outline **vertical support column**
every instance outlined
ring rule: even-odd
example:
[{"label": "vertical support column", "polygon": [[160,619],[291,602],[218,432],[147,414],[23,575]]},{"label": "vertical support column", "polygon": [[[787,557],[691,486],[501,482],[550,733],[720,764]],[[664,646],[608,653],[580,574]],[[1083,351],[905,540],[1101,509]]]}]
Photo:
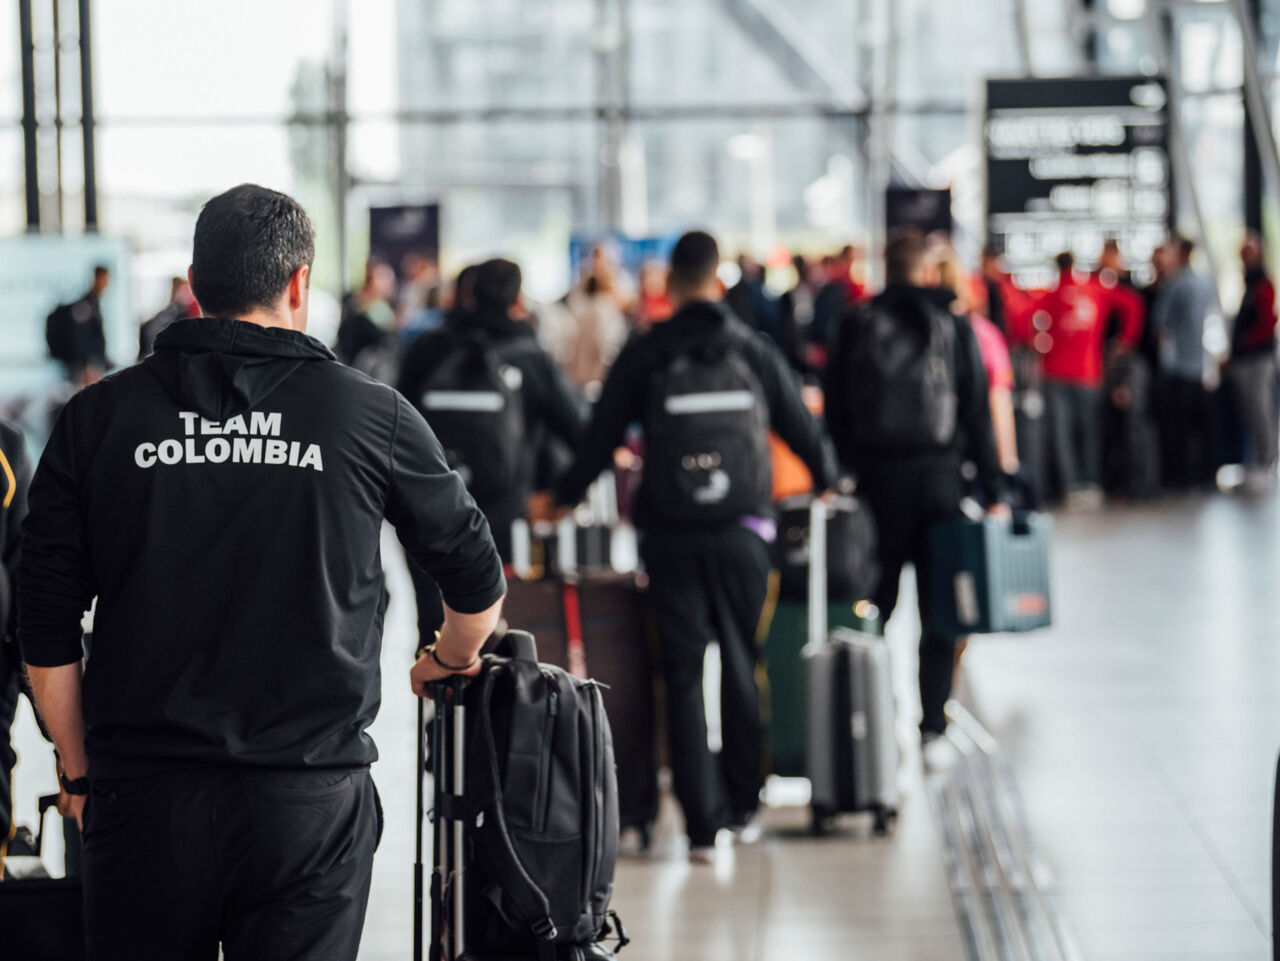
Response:
[{"label": "vertical support column", "polygon": [[625,43],[626,24],[620,0],[595,0],[594,39],[597,101],[595,110],[600,171],[599,206],[599,222],[606,228],[617,229],[622,221],[620,155],[622,139],[622,86],[625,81],[621,74],[620,66],[623,62],[622,49]]},{"label": "vertical support column", "polygon": [[25,199],[26,207],[26,225],[28,232],[38,232],[40,228],[40,203],[37,136],[38,123],[36,114],[35,95],[34,45],[31,0],[19,0],[18,7],[20,27],[22,95],[23,108],[22,117],[24,152]]},{"label": "vertical support column", "polygon": [[1245,108],[1244,183],[1245,223],[1248,228],[1261,234],[1263,225],[1263,205],[1266,187],[1280,192],[1280,164],[1265,83],[1259,58],[1260,0],[1233,0],[1231,7],[1240,31],[1243,59],[1243,85],[1242,96]]},{"label": "vertical support column", "polygon": [[63,126],[62,103],[62,55],[61,0],[52,0],[52,12],[54,83],[54,115],[55,137],[56,193],[57,229],[60,234],[65,231],[65,221],[63,171]]},{"label": "vertical support column", "polygon": [[91,0],[79,0],[79,42],[81,77],[81,121],[83,145],[85,230],[92,233],[98,231],[98,213],[96,175],[95,120],[93,96],[92,43],[91,24]]},{"label": "vertical support column", "polygon": [[1182,125],[1180,69],[1177,53],[1176,30],[1171,9],[1164,3],[1148,2],[1146,19],[1161,73],[1166,77],[1168,95],[1169,143],[1173,185],[1173,195],[1176,203],[1180,191],[1186,200],[1194,225],[1196,242],[1208,264],[1218,312],[1222,314],[1219,265],[1214,251],[1209,243],[1198,189],[1191,169],[1190,154]]},{"label": "vertical support column", "polygon": [[348,236],[348,201],[351,188],[351,180],[348,164],[348,130],[349,118],[347,106],[347,69],[349,34],[349,0],[335,0],[335,49],[330,88],[330,116],[334,141],[336,212],[336,224],[338,247],[338,277],[340,294],[344,297],[348,290],[350,279],[348,272],[349,245]]},{"label": "vertical support column", "polygon": [[1099,15],[1097,0],[1080,0],[1081,12],[1081,55],[1086,75],[1096,75],[1099,71],[1100,40],[1098,28],[1098,19]]}]

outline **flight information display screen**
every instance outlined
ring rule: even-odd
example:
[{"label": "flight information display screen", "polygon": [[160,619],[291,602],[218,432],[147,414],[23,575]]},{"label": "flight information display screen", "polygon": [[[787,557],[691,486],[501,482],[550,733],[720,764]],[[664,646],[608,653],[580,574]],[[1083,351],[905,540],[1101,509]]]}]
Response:
[{"label": "flight information display screen", "polygon": [[988,241],[1003,253],[1014,278],[1027,287],[1045,286],[1055,277],[1052,259],[1061,251],[1072,251],[1081,267],[1092,266],[1110,237],[1118,242],[1126,264],[1144,280],[1152,252],[1167,236],[1173,216],[1168,140],[1168,97],[1164,79],[1137,76],[1046,80],[988,80],[984,123]]}]

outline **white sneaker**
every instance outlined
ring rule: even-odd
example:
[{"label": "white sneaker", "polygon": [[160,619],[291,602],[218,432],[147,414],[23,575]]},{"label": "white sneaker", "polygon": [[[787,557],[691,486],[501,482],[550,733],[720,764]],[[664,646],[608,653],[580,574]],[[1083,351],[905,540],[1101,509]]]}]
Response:
[{"label": "white sneaker", "polygon": [[1066,498],[1066,505],[1068,510],[1085,512],[1098,510],[1103,506],[1104,500],[1102,492],[1098,487],[1084,487],[1069,492]]},{"label": "white sneaker", "polygon": [[922,737],[921,757],[925,771],[930,774],[937,774],[944,773],[954,767],[958,760],[958,753],[953,743],[945,736],[937,733],[929,732]]},{"label": "white sneaker", "polygon": [[752,845],[757,843],[762,839],[763,833],[762,813],[758,810],[743,824],[734,826],[730,829],[732,834],[734,844],[745,845]]}]

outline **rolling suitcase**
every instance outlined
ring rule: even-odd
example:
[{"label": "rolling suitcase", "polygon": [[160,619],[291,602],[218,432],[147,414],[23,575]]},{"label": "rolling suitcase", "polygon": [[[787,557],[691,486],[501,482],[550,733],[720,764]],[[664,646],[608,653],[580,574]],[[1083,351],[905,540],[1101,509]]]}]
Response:
[{"label": "rolling suitcase", "polygon": [[40,859],[43,849],[45,813],[57,804],[57,795],[48,795],[39,799],[39,824],[30,853],[25,855],[10,854],[4,866],[6,878],[0,882],[0,957],[36,961],[78,961],[85,957],[81,880],[77,877],[51,878]]},{"label": "rolling suitcase", "polygon": [[620,951],[629,939],[609,904],[617,849],[616,796],[609,729],[597,684],[578,680],[538,661],[532,636],[518,631],[507,634],[497,656],[486,656],[480,675],[473,679],[452,677],[431,686],[436,710],[430,726],[430,767],[433,783],[433,866],[430,883],[430,926],[424,931],[423,824],[428,737],[419,705],[414,959],[421,961],[425,950],[430,961],[604,961],[615,956],[602,942],[612,938]]},{"label": "rolling suitcase", "polygon": [[978,521],[964,516],[938,526],[930,532],[933,583],[923,588],[933,590],[935,615],[941,632],[957,635],[1030,631],[1051,624],[1049,561],[1052,521],[1047,515],[1019,510],[1011,518],[986,516]]},{"label": "rolling suitcase", "polygon": [[[513,581],[514,605],[510,596],[503,613],[509,627],[539,636],[539,652],[544,662],[563,668],[581,679],[590,675],[601,683],[605,708],[613,729],[622,828],[638,831],[641,849],[648,849],[659,810],[657,727],[654,689],[656,676],[651,616],[635,575],[597,566],[579,570],[577,549],[582,528],[571,520],[559,523],[554,542],[541,549],[543,576],[537,581]],[[516,529],[516,542],[529,537]]]},{"label": "rolling suitcase", "polygon": [[843,813],[869,812],[877,835],[887,834],[896,818],[898,803],[898,747],[896,737],[895,705],[888,648],[883,638],[840,627],[828,632],[825,557],[827,503],[818,499],[812,504],[808,642],[804,651],[806,700],[806,772],[812,787],[812,829],[823,834],[832,818]]}]

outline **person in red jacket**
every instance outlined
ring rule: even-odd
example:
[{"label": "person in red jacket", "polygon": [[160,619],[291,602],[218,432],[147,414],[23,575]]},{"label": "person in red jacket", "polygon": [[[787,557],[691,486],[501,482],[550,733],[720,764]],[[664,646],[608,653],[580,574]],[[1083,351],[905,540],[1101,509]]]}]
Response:
[{"label": "person in red jacket", "polygon": [[1100,433],[1105,342],[1109,318],[1118,318],[1118,343],[1122,351],[1133,348],[1141,332],[1142,308],[1140,298],[1127,296],[1118,286],[1109,288],[1090,277],[1075,274],[1073,254],[1063,252],[1056,259],[1059,275],[1058,283],[1039,298],[1030,319],[1031,329],[1018,332],[1043,354],[1043,372],[1052,432],[1052,452],[1058,475],[1071,506],[1090,507],[1100,505]]},{"label": "person in red jacket", "polygon": [[1278,416],[1276,400],[1277,361],[1276,354],[1276,290],[1266,272],[1259,238],[1251,234],[1242,246],[1240,255],[1245,274],[1245,292],[1233,329],[1229,377],[1234,389],[1241,419],[1247,429],[1250,440],[1248,483],[1256,487],[1269,486],[1274,482],[1278,449]]}]

